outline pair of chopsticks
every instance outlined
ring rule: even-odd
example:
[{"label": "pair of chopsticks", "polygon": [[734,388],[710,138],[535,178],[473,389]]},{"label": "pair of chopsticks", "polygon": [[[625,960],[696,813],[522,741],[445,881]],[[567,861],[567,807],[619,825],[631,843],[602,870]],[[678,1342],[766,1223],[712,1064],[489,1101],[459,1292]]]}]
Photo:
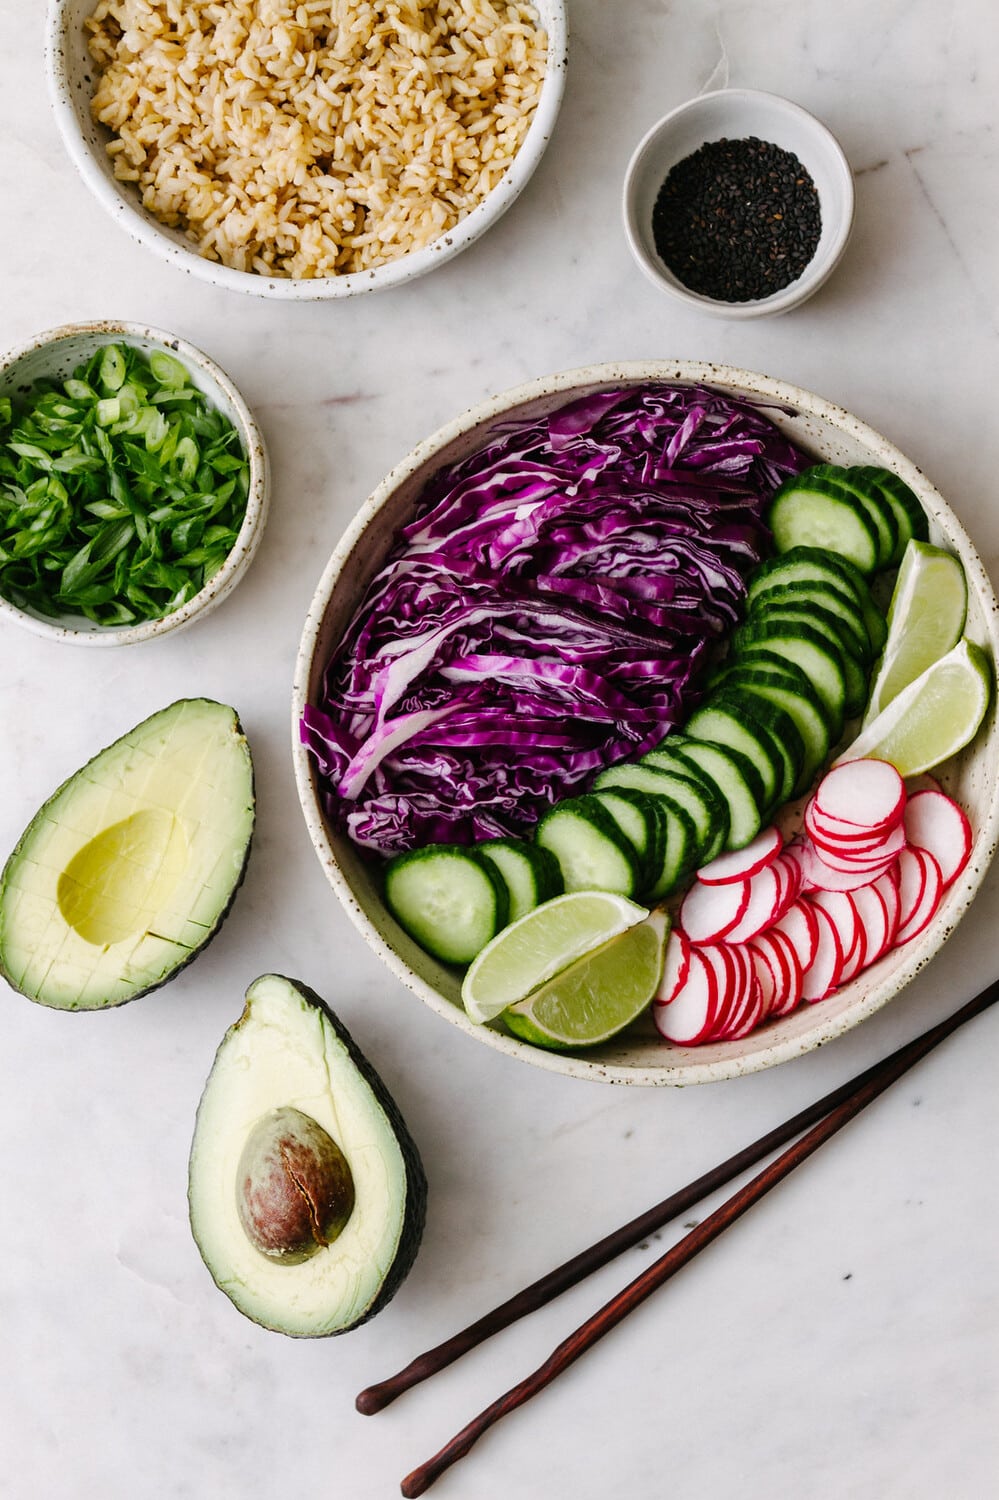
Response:
[{"label": "pair of chopsticks", "polygon": [[793,1143],[561,1343],[541,1366],[475,1417],[433,1457],[406,1476],[400,1490],[408,1500],[421,1495],[496,1422],[538,1393],[848,1122],[954,1031],[999,1000],[999,979],[955,1013],[647,1211],[571,1259],[437,1347],[418,1357],[394,1376],[359,1393],[355,1406],[363,1415],[375,1413],[494,1334],[542,1306],[650,1235],[780,1147]]}]

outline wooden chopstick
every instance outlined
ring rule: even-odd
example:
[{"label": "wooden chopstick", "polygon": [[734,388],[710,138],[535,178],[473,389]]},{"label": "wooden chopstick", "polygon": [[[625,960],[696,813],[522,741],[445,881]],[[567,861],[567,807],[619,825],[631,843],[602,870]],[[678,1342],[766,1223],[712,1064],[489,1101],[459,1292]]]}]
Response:
[{"label": "wooden chopstick", "polygon": [[[999,1000],[999,979],[949,1017],[870,1068],[680,1192],[561,1267],[466,1330],[413,1363],[392,1380],[371,1388],[373,1402],[360,1406],[364,1392],[358,1398],[359,1410],[376,1411],[410,1386],[450,1362],[497,1330],[575,1283],[665,1219],[657,1218],[678,1200],[685,1208],[728,1179],[747,1166],[813,1119],[804,1134],[558,1346],[538,1369],[505,1393],[470,1422],[436,1454],[402,1480],[401,1492],[408,1499],[421,1495],[496,1422],[538,1393],[787,1175],[945,1038]],[[379,1399],[385,1387],[390,1390],[387,1400]],[[696,1199],[687,1196],[701,1187]]]}]

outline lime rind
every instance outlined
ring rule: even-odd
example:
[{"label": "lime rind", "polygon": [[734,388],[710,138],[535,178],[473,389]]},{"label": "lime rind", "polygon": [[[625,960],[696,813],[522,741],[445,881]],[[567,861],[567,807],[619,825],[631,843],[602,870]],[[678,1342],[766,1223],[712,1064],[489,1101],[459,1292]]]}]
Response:
[{"label": "lime rind", "polygon": [[462,1001],[470,1020],[484,1025],[555,977],[559,972],[614,937],[646,919],[649,910],[623,897],[606,891],[570,892],[543,903],[500,931],[479,953],[467,970],[462,986]]},{"label": "lime rind", "polygon": [[903,776],[917,775],[936,767],[966,746],[978,731],[990,703],[993,690],[993,671],[990,655],[980,646],[964,637],[951,651],[944,655],[907,686],[862,731],[841,756],[839,761],[868,757],[889,760]]},{"label": "lime rind", "polygon": [[866,728],[912,681],[955,647],[962,637],[967,615],[967,585],[963,567],[954,554],[920,541],[910,541],[903,556],[889,608],[887,640],[874,678],[862,727]]}]

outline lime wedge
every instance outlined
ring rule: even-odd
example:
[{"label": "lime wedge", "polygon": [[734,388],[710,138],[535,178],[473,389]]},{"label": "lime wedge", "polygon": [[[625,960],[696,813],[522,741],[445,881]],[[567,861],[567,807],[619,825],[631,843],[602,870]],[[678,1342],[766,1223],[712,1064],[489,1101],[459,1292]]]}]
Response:
[{"label": "lime wedge", "polygon": [[888,614],[888,635],[873,683],[864,722],[865,728],[905,687],[960,641],[965,623],[967,604],[967,586],[963,567],[955,555],[921,541],[910,540],[902,558]]},{"label": "lime wedge", "polygon": [[989,655],[980,647],[965,638],[905,687],[858,736],[839,759],[844,760],[867,757],[888,760],[905,777],[931,769],[957,752],[973,738],[984,717],[992,693],[992,671]]},{"label": "lime wedge", "polygon": [[491,1021],[512,1004],[523,999],[582,956],[646,918],[648,910],[614,893],[581,891],[559,896],[544,902],[499,932],[480,952],[467,970],[462,987],[462,999],[468,1016],[477,1023]]},{"label": "lime wedge", "polygon": [[521,1039],[549,1049],[584,1048],[603,1043],[634,1021],[652,1001],[662,974],[665,942],[670,924],[666,913],[659,910],[572,964],[539,989],[506,1011],[503,1018],[509,1030]]}]

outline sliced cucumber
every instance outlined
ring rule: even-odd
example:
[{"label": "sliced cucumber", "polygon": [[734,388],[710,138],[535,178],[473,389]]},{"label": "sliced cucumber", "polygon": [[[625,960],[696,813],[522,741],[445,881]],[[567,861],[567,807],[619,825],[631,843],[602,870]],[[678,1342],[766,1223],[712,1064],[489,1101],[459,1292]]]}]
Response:
[{"label": "sliced cucumber", "polygon": [[861,469],[819,464],[808,472],[821,477],[852,495],[871,520],[878,535],[879,557],[877,568],[896,566],[901,558],[899,518],[880,487],[865,480]]},{"label": "sliced cucumber", "polygon": [[729,829],[725,845],[726,850],[740,849],[750,842],[761,829],[765,802],[762,778],[755,764],[747,756],[728,746],[673,734],[659,748],[681,758],[714,785],[717,792],[724,800],[728,809]]},{"label": "sliced cucumber", "polygon": [[775,794],[768,812],[772,813],[792,797],[794,789],[799,783],[805,760],[805,746],[794,719],[786,710],[774,703],[769,703],[740,689],[731,688],[719,693],[714,701],[719,705],[728,705],[739,713],[746,725],[752,729],[760,739],[767,735],[774,748],[779,774]]},{"label": "sliced cucumber", "polygon": [[656,765],[648,756],[637,763],[621,763],[599,774],[594,784],[594,789],[628,788],[654,798],[665,796],[683,808],[693,820],[698,847],[696,855],[696,863],[706,863],[712,851],[719,852],[724,848],[728,830],[727,807],[714,789],[707,789],[696,779]]},{"label": "sliced cucumber", "polygon": [[772,616],[800,616],[803,624],[812,621],[822,632],[837,637],[843,650],[850,652],[862,666],[870,665],[873,659],[870,639],[861,607],[835,589],[816,583],[800,583],[772,589],[763,594],[747,614],[747,621],[758,623]]},{"label": "sliced cucumber", "polygon": [[560,867],[565,890],[603,890],[633,898],[641,884],[641,868],[634,849],[610,813],[592,796],[584,795],[562,801],[542,817],[535,830],[535,843],[553,854]]},{"label": "sliced cucumber", "polygon": [[888,506],[894,511],[899,531],[899,553],[895,561],[899,562],[909,539],[927,541],[929,533],[927,517],[915,493],[902,479],[891,471],[879,466],[852,466],[848,472],[856,482],[864,484],[872,490],[877,489]]},{"label": "sliced cucumber", "polygon": [[773,535],[775,547],[780,554],[799,546],[806,546],[829,551],[849,559],[865,577],[882,565],[878,531],[866,506],[861,504],[853,493],[812,469],[808,469],[784,482],[772,498],[765,517]]},{"label": "sliced cucumber", "polygon": [[563,884],[559,865],[551,852],[537,845],[510,838],[481,841],[475,847],[476,852],[494,864],[506,885],[509,895],[509,922],[514,921],[545,901],[563,892]]},{"label": "sliced cucumber", "polygon": [[607,812],[617,824],[621,832],[631,845],[640,871],[640,890],[645,890],[657,878],[662,856],[662,843],[665,835],[655,802],[642,792],[625,786],[610,786],[606,789],[594,789],[590,794]]},{"label": "sliced cucumber", "polygon": [[872,656],[877,655],[883,647],[886,631],[884,617],[872,598],[866,579],[848,560],[813,547],[797,547],[782,556],[768,561],[754,570],[747,587],[747,608],[752,609],[763,594],[774,588],[807,581],[822,582],[841,591],[859,608],[867,630]]},{"label": "sliced cucumber", "polygon": [[694,822],[685,809],[666,796],[657,796],[656,803],[664,835],[661,847],[661,862],[649,889],[648,900],[650,904],[657,902],[676,890],[696,866],[699,842]]},{"label": "sliced cucumber", "polygon": [[508,921],[510,901],[507,887],[496,866],[473,849],[452,845],[436,845],[395,856],[385,868],[385,903],[404,930],[430,954],[447,963],[466,966]]},{"label": "sliced cucumber", "polygon": [[[845,692],[843,710],[846,719],[862,713],[867,700],[871,667],[860,660],[853,649],[853,639],[847,632],[838,630],[839,621],[832,614],[817,607],[810,610],[803,607],[796,609],[761,608],[749,617],[746,626],[782,630],[797,630],[803,627],[818,633],[837,660],[842,670]],[[761,654],[761,646],[748,642],[741,626],[732,636],[731,651],[741,656],[751,652],[755,658]],[[798,665],[783,657],[779,646],[772,648],[767,647],[762,654],[786,665]],[[837,731],[834,721],[830,725],[831,741],[834,745],[842,732],[842,723]]]},{"label": "sliced cucumber", "polygon": [[[699,707],[685,725],[685,734],[689,737],[727,746],[747,756],[756,767],[762,780],[765,800],[761,812],[766,815],[787,798],[800,773],[805,755],[800,736],[787,715],[776,709],[765,715],[755,702],[748,704],[737,693],[712,695]],[[787,746],[797,744],[797,761],[793,764]],[[772,723],[779,713],[781,717],[780,729],[776,729]]]},{"label": "sliced cucumber", "polygon": [[745,660],[755,647],[760,647],[789,661],[800,668],[818,695],[827,712],[833,744],[840,737],[847,712],[847,687],[842,654],[817,630],[806,624],[789,625],[764,621],[756,624],[748,623],[739,629],[738,659]]},{"label": "sliced cucumber", "polygon": [[718,685],[721,690],[733,690],[753,694],[785,710],[793,720],[801,736],[805,755],[792,795],[799,796],[811,785],[817,771],[825,762],[834,743],[838,743],[842,730],[842,717],[839,721],[840,732],[832,740],[831,728],[822,703],[802,671],[789,662],[785,666],[777,662],[766,664],[751,660],[743,662],[736,661],[721,674]]}]

